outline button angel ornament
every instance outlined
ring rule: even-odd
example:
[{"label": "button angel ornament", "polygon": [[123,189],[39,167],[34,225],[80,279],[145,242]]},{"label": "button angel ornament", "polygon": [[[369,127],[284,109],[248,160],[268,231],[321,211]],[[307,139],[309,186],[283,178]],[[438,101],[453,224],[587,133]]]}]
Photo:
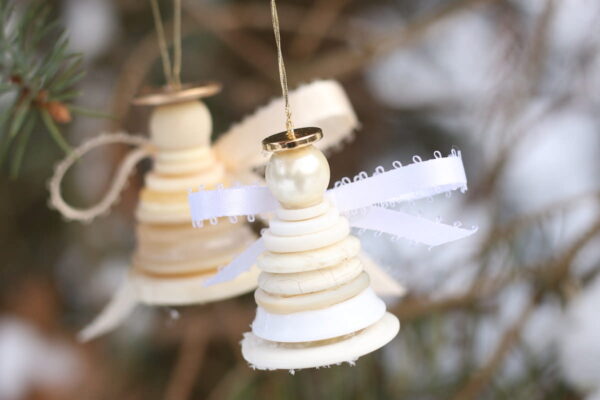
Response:
[{"label": "button angel ornament", "polygon": [[323,153],[312,145],[323,136],[319,129],[305,128],[272,136],[264,141],[264,149],[274,151],[267,165],[266,174],[267,187],[280,204],[262,237],[266,251],[259,255],[258,264],[261,271],[258,290],[254,293],[258,308],[251,332],[245,334],[242,343],[242,354],[251,365],[260,369],[298,369],[323,366],[354,360],[384,345],[397,335],[399,328],[399,319],[385,311],[385,303],[370,289],[370,279],[359,260],[360,242],[350,234],[348,219],[339,214],[338,208],[323,197],[330,181],[329,166]]}]

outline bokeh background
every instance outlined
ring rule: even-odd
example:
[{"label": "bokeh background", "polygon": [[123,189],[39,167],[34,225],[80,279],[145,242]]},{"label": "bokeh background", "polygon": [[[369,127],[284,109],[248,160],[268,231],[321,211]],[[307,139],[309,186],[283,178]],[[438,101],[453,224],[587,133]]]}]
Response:
[{"label": "bokeh background", "polygon": [[[47,207],[47,182],[61,153],[44,132],[34,132],[19,179],[0,175],[0,399],[370,399],[600,399],[600,194],[600,3],[595,0],[381,0],[279,0],[279,9],[285,58],[292,87],[317,78],[337,78],[346,89],[362,124],[353,142],[331,155],[332,181],[400,161],[407,164],[415,154],[430,159],[435,150],[461,149],[469,181],[468,194],[403,205],[409,212],[480,227],[470,239],[432,249],[366,233],[361,238],[370,255],[409,290],[404,300],[389,300],[389,308],[402,320],[402,331],[391,344],[355,364],[294,373],[252,371],[241,358],[238,342],[252,319],[255,306],[251,295],[207,306],[175,308],[138,307],[130,319],[114,333],[87,344],[77,343],[76,334],[103,307],[126,273],[135,238],[133,214],[142,175],[150,165],[142,164],[112,213],[89,224],[69,223]],[[57,0],[49,2],[70,36],[70,47],[84,55],[86,76],[79,85],[78,104],[114,115],[115,119],[76,118],[63,128],[69,142],[76,145],[104,131],[147,132],[148,110],[130,107],[130,101],[143,87],[163,84],[149,2],[141,0]],[[184,49],[183,77],[185,81],[218,80],[225,85],[222,93],[207,100],[215,121],[215,135],[280,93],[268,0],[187,0],[183,1]],[[83,206],[99,200],[126,148],[114,146],[91,153],[68,176],[63,190],[70,201]],[[171,24],[171,1],[162,0],[167,26]]]}]

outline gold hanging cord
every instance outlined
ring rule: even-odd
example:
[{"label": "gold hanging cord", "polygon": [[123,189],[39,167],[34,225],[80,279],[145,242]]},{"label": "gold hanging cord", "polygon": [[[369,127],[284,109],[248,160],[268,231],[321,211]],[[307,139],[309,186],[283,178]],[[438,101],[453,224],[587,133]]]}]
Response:
[{"label": "gold hanging cord", "polygon": [[161,55],[163,70],[167,83],[174,89],[179,90],[181,87],[181,81],[180,77],[181,73],[182,46],[181,31],[181,0],[173,0],[174,12],[173,40],[174,50],[173,63],[171,63],[166,37],[165,31],[159,6],[157,0],[150,0],[154,22],[158,40],[158,43]]},{"label": "gold hanging cord", "polygon": [[279,22],[275,0],[271,0],[271,10],[273,27],[277,50],[278,66],[279,70],[280,82],[284,99],[285,105],[286,131],[288,139],[292,140],[296,138],[292,122],[291,110],[289,102],[288,89],[287,76],[282,53],[280,33]]},{"label": "gold hanging cord", "polygon": [[181,76],[182,54],[182,48],[181,25],[181,0],[174,0],[174,29],[173,33],[174,43],[174,51],[173,74],[173,82],[177,89],[181,88],[181,81],[180,74]]}]

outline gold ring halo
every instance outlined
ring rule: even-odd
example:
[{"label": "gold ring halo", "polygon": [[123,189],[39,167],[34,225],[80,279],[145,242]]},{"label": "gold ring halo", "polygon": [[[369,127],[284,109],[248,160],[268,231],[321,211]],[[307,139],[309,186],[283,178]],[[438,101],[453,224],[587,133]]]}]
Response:
[{"label": "gold ring halo", "polygon": [[280,132],[265,138],[262,142],[262,146],[264,150],[273,152],[298,148],[310,145],[320,140],[323,136],[322,130],[317,127],[306,127],[302,128],[296,128],[293,130],[295,138],[290,138],[287,131]]},{"label": "gold ring halo", "polygon": [[220,92],[222,87],[221,83],[215,82],[208,82],[200,84],[184,84],[178,90],[170,86],[166,86],[162,88],[140,96],[133,99],[132,104],[140,106],[158,106],[179,103],[212,96]]}]

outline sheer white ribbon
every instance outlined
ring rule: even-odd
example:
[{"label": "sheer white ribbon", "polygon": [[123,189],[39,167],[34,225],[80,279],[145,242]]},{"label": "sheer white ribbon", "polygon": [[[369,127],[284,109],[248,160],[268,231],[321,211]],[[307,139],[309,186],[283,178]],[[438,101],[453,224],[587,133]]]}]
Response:
[{"label": "sheer white ribbon", "polygon": [[[364,172],[356,176],[353,181],[347,178],[337,183],[334,188],[327,191],[326,196],[340,211],[348,215],[351,226],[387,233],[394,236],[430,246],[436,246],[466,237],[474,233],[477,229],[463,229],[456,225],[448,225],[384,207],[386,204],[415,200],[459,189],[465,192],[467,188],[467,181],[460,153],[454,151],[447,157],[443,157],[436,151],[434,159],[423,161],[418,157],[413,158],[414,163],[406,166],[394,162],[394,169],[386,172],[379,167],[371,178]],[[204,220],[215,220],[220,217],[251,216],[276,210],[278,203],[266,186],[241,186],[226,189],[191,191],[188,197],[194,226],[201,226]],[[205,283],[211,285],[231,280],[251,267],[260,253],[265,249],[260,239]]]}]

